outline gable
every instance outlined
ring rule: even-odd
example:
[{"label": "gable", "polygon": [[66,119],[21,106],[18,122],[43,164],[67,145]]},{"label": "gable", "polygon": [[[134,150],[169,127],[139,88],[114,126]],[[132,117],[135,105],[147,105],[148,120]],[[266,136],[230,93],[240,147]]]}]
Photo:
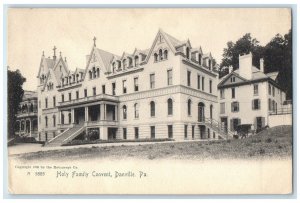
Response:
[{"label": "gable", "polygon": [[247,80],[243,78],[234,72],[231,73],[223,79],[219,85],[219,86],[228,85],[232,84],[239,83],[247,81]]}]

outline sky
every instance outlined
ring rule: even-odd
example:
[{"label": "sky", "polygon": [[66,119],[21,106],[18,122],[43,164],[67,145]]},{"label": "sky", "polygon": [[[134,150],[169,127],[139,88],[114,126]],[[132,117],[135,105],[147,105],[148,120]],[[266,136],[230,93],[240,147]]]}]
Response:
[{"label": "sky", "polygon": [[242,37],[245,33],[249,33],[259,41],[261,46],[267,43],[278,33],[284,36],[291,28],[291,14],[289,9],[280,8],[224,9],[217,8],[211,9],[198,8],[188,9],[177,8],[171,9],[75,9],[24,9],[10,8],[8,12],[7,33],[7,65],[12,70],[19,69],[27,80],[22,87],[26,90],[36,90],[37,84],[37,75],[43,50],[46,57],[53,56],[53,46],[57,47],[57,55],[62,51],[62,56],[67,58],[70,69],[85,68],[86,57],[91,51],[94,35],[97,39],[96,43],[98,48],[102,49],[121,56],[124,51],[131,54],[135,48],[142,49],[147,49],[151,47],[159,28],[176,38],[183,41],[189,39],[193,48],[201,46],[204,53],[211,52],[217,63],[221,62],[223,51],[228,41],[235,41]]}]

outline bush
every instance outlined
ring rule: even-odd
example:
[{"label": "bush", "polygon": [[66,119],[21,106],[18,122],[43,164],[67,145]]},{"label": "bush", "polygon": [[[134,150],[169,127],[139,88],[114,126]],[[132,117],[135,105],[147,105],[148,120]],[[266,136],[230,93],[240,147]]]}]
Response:
[{"label": "bush", "polygon": [[269,138],[264,141],[267,143],[271,143],[273,141],[271,140],[273,139]]},{"label": "bush", "polygon": [[264,153],[265,155],[265,150],[261,148],[260,147],[259,154],[263,155]]}]

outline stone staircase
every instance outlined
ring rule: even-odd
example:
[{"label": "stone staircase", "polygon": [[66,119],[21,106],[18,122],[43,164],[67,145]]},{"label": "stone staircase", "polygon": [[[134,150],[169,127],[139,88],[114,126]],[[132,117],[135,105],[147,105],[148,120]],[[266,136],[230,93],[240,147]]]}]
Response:
[{"label": "stone staircase", "polygon": [[232,139],[234,134],[227,128],[228,129],[222,128],[221,124],[217,121],[213,119],[207,118],[205,118],[205,126],[211,128],[213,130],[218,133],[219,137],[221,137],[221,139]]},{"label": "stone staircase", "polygon": [[85,130],[85,127],[82,125],[77,125],[75,126],[67,129],[63,132],[57,136],[50,140],[44,145],[48,147],[60,146],[72,140],[73,139]]}]

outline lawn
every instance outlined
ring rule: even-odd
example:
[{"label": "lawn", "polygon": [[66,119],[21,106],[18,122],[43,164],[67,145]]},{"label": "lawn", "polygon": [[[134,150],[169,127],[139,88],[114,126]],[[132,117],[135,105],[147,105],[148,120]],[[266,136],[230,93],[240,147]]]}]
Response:
[{"label": "lawn", "polygon": [[104,146],[100,144],[96,146],[84,148],[68,149],[35,152],[13,156],[14,157],[23,160],[58,160],[62,161],[66,160],[97,159],[115,159],[136,158],[152,160],[161,159],[191,159],[195,160],[212,159],[246,159],[291,158],[292,154],[292,147],[293,143],[292,138],[292,126],[278,126],[264,131],[254,136],[245,139],[231,140],[198,141],[188,142],[167,142],[151,144],[124,145],[118,146]]}]

